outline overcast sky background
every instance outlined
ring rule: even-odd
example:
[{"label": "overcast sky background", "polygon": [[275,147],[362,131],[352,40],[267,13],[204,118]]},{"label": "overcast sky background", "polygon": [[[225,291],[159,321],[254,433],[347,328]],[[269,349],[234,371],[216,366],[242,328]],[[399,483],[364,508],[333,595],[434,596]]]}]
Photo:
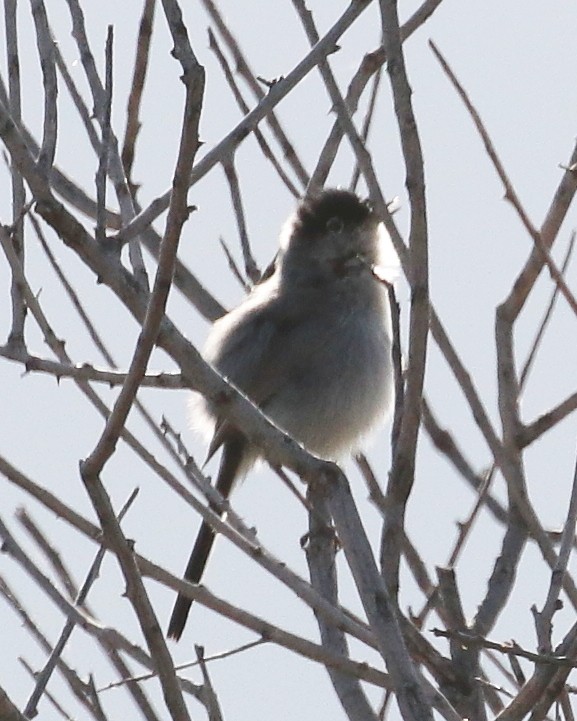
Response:
[{"label": "overcast sky background", "polygon": [[[568,1],[446,2],[404,46],[425,162],[430,238],[432,300],[498,428],[493,324],[495,307],[506,296],[532,245],[509,204],[469,117],[426,43],[431,37],[447,57],[484,120],[507,171],[533,223],[540,226],[577,136],[576,30],[577,7]],[[83,513],[93,517],[76,466],[92,450],[102,429],[102,421],[71,383],[36,374],[25,375],[17,364],[0,359],[0,454]],[[226,716],[238,720],[344,718],[324,670],[271,645],[211,665],[213,680]],[[103,477],[118,508],[137,485],[141,492],[124,525],[139,552],[181,574],[198,524],[191,510],[176,499],[122,443]],[[169,54],[171,42],[161,9],[157,8],[150,66],[133,178],[141,184],[139,199],[143,206],[170,187],[178,139],[183,95],[179,66]],[[446,561],[456,536],[456,521],[466,519],[475,497],[422,436],[415,489],[409,505],[408,530],[432,572]],[[216,169],[192,189],[188,200],[199,208],[184,228],[180,256],[214,294],[228,308],[240,300],[243,291],[231,276],[217,240],[222,236],[240,257],[234,218],[222,170]],[[280,0],[221,0],[219,4],[256,74],[270,79],[288,74],[308,49],[306,37],[291,3]],[[288,629],[317,639],[316,623],[293,597],[225,542],[219,542],[204,579],[211,590]],[[252,474],[232,501],[235,508],[258,532],[265,545],[293,568],[307,575],[299,538],[306,530],[306,515],[284,488],[264,470]],[[278,231],[295,203],[248,138],[236,156],[254,253],[263,268],[275,253]],[[559,527],[564,521],[575,456],[575,419],[571,417],[528,452],[526,471],[531,496],[546,527]],[[576,362],[575,319],[560,300],[522,404],[523,419],[529,421],[574,391]],[[83,4],[92,47],[101,70],[107,24],[115,26],[114,129],[122,138],[141,2],[102,0]],[[139,329],[128,314],[61,243],[52,238],[52,246],[121,368],[129,362]],[[240,120],[207,40],[208,18],[198,2],[182,2],[194,50],[207,72],[201,135],[207,151]],[[279,117],[309,172],[333,122],[328,96],[314,71],[278,108]],[[30,232],[27,257],[29,281],[74,361],[102,364]],[[426,392],[443,425],[453,430],[476,468],[488,465],[489,453],[442,358],[431,341]],[[385,78],[370,139],[374,162],[387,198],[399,196],[401,209],[395,217],[404,238],[408,229],[408,208],[397,131]],[[536,550],[527,547],[515,593],[492,637],[535,646],[530,604],[544,602],[548,574]],[[32,685],[16,659],[19,654],[39,668],[45,657],[6,605],[0,604],[0,684],[21,707]],[[0,480],[1,515],[14,529],[13,511],[23,503],[42,525],[78,578],[82,579],[97,549],[9,484]],[[502,530],[484,513],[457,569],[467,616],[473,617],[502,538]],[[61,84],[57,164],[92,195],[97,162]],[[182,643],[172,647],[179,661],[193,658],[193,643],[204,644],[207,656],[255,638],[231,623],[195,605]],[[28,127],[40,138],[43,96],[29,5],[19,4],[23,116]],[[118,624],[136,640],[141,638],[114,559],[108,557],[89,599],[103,624]],[[343,90],[364,55],[379,45],[379,10],[376,3],[341,40],[341,51],[330,58]],[[0,557],[0,569],[53,642],[63,622],[60,614],[9,557]],[[158,420],[165,414],[200,461],[204,444],[187,429],[185,392],[147,390],[140,396]],[[76,630],[64,655],[83,677],[93,671],[99,688],[114,680],[114,673],[89,637]],[[47,9],[54,33],[80,87],[86,91],[82,67],[72,37],[66,3],[48,0]],[[524,359],[552,287],[544,273],[518,324],[517,356]],[[169,314],[194,343],[201,346],[209,326],[175,291],[169,302]],[[349,475],[374,547],[378,547],[380,522],[353,470]],[[344,2],[309,1],[322,36],[346,7]],[[374,439],[369,455],[384,484],[389,463],[388,426]],[[9,280],[5,262],[0,262],[0,326],[3,340],[10,329]],[[172,591],[147,583],[160,617],[166,625],[173,602]],[[128,702],[123,691],[110,691],[102,698],[111,718],[122,718]],[[8,172],[0,167],[0,223],[11,223]],[[348,185],[352,156],[344,150],[330,177],[330,185]],[[133,412],[128,425],[164,461],[166,455]],[[553,255],[561,259],[577,216],[572,208]],[[28,345],[33,354],[51,356],[30,318]],[[401,604],[419,611],[422,601],[407,578]],[[153,354],[150,369],[175,370],[170,360],[161,352]],[[359,610],[352,585],[345,581],[341,601]],[[80,718],[57,675],[54,690]],[[419,3],[400,2],[400,15],[406,20]],[[571,612],[558,616],[558,634],[572,622]],[[2,74],[6,81],[5,38],[0,36]],[[398,293],[406,316],[407,290],[401,283]],[[102,388],[99,393],[111,404],[117,392]],[[354,645],[354,658],[376,660]],[[43,701],[42,719],[57,718]],[[159,698],[156,682],[149,682],[150,693]]]}]

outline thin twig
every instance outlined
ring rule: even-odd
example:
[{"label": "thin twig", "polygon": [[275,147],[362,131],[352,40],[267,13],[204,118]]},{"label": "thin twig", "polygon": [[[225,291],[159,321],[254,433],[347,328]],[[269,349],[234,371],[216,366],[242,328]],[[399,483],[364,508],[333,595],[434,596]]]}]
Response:
[{"label": "thin twig", "polygon": [[[382,79],[382,66],[377,69],[374,76],[367,109],[363,122],[361,133],[361,137],[365,145],[367,145],[370,131],[376,108],[376,103]],[[357,163],[354,169],[352,177],[348,188],[355,193],[361,175],[361,171]]]},{"label": "thin twig", "polygon": [[[26,352],[15,352],[8,348],[0,348],[0,356],[11,359],[23,365],[26,372],[42,372],[51,375],[57,379],[70,378],[75,380],[99,382],[112,387],[125,384],[127,374],[125,373],[96,368],[90,364],[86,363],[74,365],[55,361],[30,355]],[[145,375],[140,385],[144,387],[160,388],[181,390],[190,386],[180,373],[171,373],[159,372]]]},{"label": "thin twig", "polygon": [[[66,0],[72,20],[72,34],[78,46],[80,57],[91,91],[94,107],[94,113],[104,134],[106,107],[106,91],[100,80],[89,44],[84,21],[84,15],[78,0]],[[126,178],[118,150],[118,140],[110,127],[110,141],[108,149],[108,163],[107,167],[115,189],[119,204],[123,225],[125,225],[135,217],[136,211],[133,199]],[[142,256],[139,241],[129,242],[129,256],[137,282],[144,288],[148,288],[148,277]],[[107,66],[106,72],[111,72],[111,61]],[[135,234],[134,239],[139,235]]]},{"label": "thin twig", "polygon": [[[542,319],[531,346],[531,349],[520,373],[519,382],[521,389],[523,389],[530,373],[546,329],[552,316],[560,290],[559,285],[555,285],[552,291],[550,300]],[[565,256],[561,268],[561,273],[565,277],[575,245],[577,234],[572,232]]]},{"label": "thin twig", "polygon": [[81,465],[81,475],[102,525],[104,534],[110,537],[127,583],[127,594],[133,605],[152,656],[157,667],[167,706],[174,719],[186,721],[189,717],[169,654],[129,544],[112,512],[110,500],[99,478],[105,464],[114,452],[116,441],[125,423],[156,340],[168,297],[181,230],[188,216],[187,195],[190,172],[199,143],[198,130],[204,90],[204,70],[197,61],[188,40],[180,9],[174,0],[163,0],[163,6],[174,44],[174,54],[182,65],[186,96],[179,151],[176,166],[166,227],[153,289],[148,305],[146,314],[128,375],[101,436],[93,452]]},{"label": "thin twig", "polygon": [[493,650],[507,655],[511,655],[527,659],[540,664],[547,664],[558,667],[577,668],[577,662],[569,658],[552,654],[545,654],[535,653],[522,648],[517,644],[513,642],[507,644],[496,642],[481,636],[471,633],[433,628],[432,633],[436,636],[454,639],[467,646]]},{"label": "thin twig", "polygon": [[577,391],[569,396],[552,409],[540,416],[531,423],[526,425],[521,429],[519,437],[519,445],[524,448],[531,444],[546,432],[550,430],[566,417],[577,409]]},{"label": "thin twig", "polygon": [[140,21],[131,89],[129,95],[127,105],[125,135],[121,155],[122,164],[130,187],[134,193],[135,187],[132,177],[132,170],[134,161],[136,141],[141,127],[139,115],[143,91],[148,67],[150,48],[156,0],[145,0]]},{"label": "thin twig", "polygon": [[108,365],[115,367],[114,360],[104,345],[95,326],[89,317],[78,294],[74,289],[61,268],[46,239],[45,235],[35,214],[30,212],[29,219],[50,265],[54,271],[63,287],[72,305],[78,314],[87,330],[91,339],[100,353]]},{"label": "thin twig", "polygon": [[235,260],[227,244],[221,236],[219,242],[226,257],[229,268],[245,292],[248,293],[250,289],[250,284],[246,281]]},{"label": "thin twig", "polygon": [[399,127],[406,174],[405,182],[409,197],[410,210],[409,252],[411,296],[407,358],[408,364],[405,373],[405,385],[402,417],[387,489],[390,505],[384,523],[382,542],[389,549],[387,562],[383,570],[390,588],[397,594],[399,581],[400,543],[404,526],[405,509],[413,486],[416,454],[419,431],[429,327],[428,246],[427,212],[425,190],[424,166],[418,128],[413,109],[403,50],[396,3],[391,0],[380,0],[383,43],[387,57],[387,69],[392,90],[396,118]]},{"label": "thin twig", "polygon": [[[214,52],[231,91],[243,115],[247,115],[250,110],[241,93],[228,62],[223,52],[213,31],[208,28],[209,48]],[[254,128],[254,136],[265,158],[272,164],[280,179],[294,197],[299,198],[301,194],[297,189],[283,168],[261,130],[257,127]]]},{"label": "thin twig", "polygon": [[[116,629],[103,626],[87,615],[80,615],[77,609],[54,588],[50,581],[43,576],[25,554],[12,537],[10,537],[10,552],[17,548],[16,560],[33,576],[39,588],[44,591],[62,612],[66,616],[75,615],[83,630],[109,646],[124,654],[149,670],[155,669],[155,665],[149,655],[138,645],[130,641]],[[51,653],[52,647],[32,621],[19,601],[4,580],[0,576],[0,593],[6,598],[47,653]],[[91,704],[87,702],[86,685],[59,658],[58,667],[78,699],[91,711]],[[197,697],[199,693],[199,687],[181,678],[180,682],[183,690]],[[78,515],[77,520],[82,519],[81,526],[85,524],[95,532],[93,539],[96,543],[99,536],[102,541],[101,531]]]},{"label": "thin twig", "polygon": [[229,156],[231,157],[223,162],[223,168],[228,182],[240,240],[244,261],[245,271],[247,276],[253,284],[258,282],[261,276],[261,273],[253,256],[248,235],[244,210],[243,206],[240,186],[234,163],[234,156]]},{"label": "thin twig", "polygon": [[[37,705],[46,687],[58,660],[61,656],[65,646],[73,631],[75,623],[71,617],[66,623],[43,669],[37,676],[35,688],[29,698],[24,711],[25,715],[32,718],[37,714]],[[98,576],[105,553],[105,548],[100,548],[92,564],[84,583],[80,589],[75,600],[76,606],[81,606],[87,597],[89,591]],[[134,501],[138,492],[136,489],[130,496],[118,514],[119,523]]]},{"label": "thin twig", "polygon": [[223,721],[223,717],[216,693],[213,686],[204,656],[204,647],[195,644],[195,651],[199,667],[200,667],[203,679],[203,692],[204,690],[203,700],[209,721]]},{"label": "thin twig", "polygon": [[[264,99],[265,95],[260,84],[248,64],[238,44],[213,0],[202,0],[202,4],[214,23],[234,58],[237,71],[244,79],[259,104]],[[280,146],[288,163],[292,168],[302,187],[306,187],[308,183],[308,174],[299,158],[293,145],[282,128],[275,114],[272,110],[266,116],[266,121]],[[361,0],[357,4],[361,6],[366,4],[365,0]]]},{"label": "thin twig", "polygon": [[[86,105],[79,91],[67,66],[58,44],[54,42],[53,47],[56,65],[61,75],[68,92],[79,115],[85,131],[92,147],[97,156],[100,155],[100,140],[93,124],[91,114]],[[54,180],[58,177],[54,167],[50,180]],[[109,218],[109,212],[106,217]]]},{"label": "thin twig", "polygon": [[[357,110],[359,100],[369,79],[380,70],[386,61],[385,49],[381,47],[376,50],[365,55],[357,71],[349,84],[345,100],[352,115]],[[320,153],[314,170],[308,185],[307,192],[323,187],[336,157],[339,146],[345,133],[344,128],[337,118]],[[403,42],[409,38],[413,33],[423,25],[440,5],[443,0],[425,0],[422,4],[401,28],[401,37]]]},{"label": "thin twig", "polygon": [[[218,143],[194,166],[189,183],[193,185],[206,175],[217,163],[221,162],[234,151],[237,147],[254,129],[263,118],[268,117],[270,113],[325,56],[331,53],[337,40],[366,8],[368,4],[367,0],[352,0],[348,7],[327,33],[291,72],[274,84],[256,107],[241,120],[232,131]],[[169,206],[170,190],[157,198],[128,225],[118,236],[123,241],[137,235],[150,225]]]},{"label": "thin twig", "polygon": [[[46,654],[50,654],[52,650],[52,645],[37,625],[36,625],[20,600],[16,595],[11,587],[6,583],[5,579],[0,576],[0,596],[5,599],[8,604],[17,615],[24,626]],[[66,682],[73,696],[87,713],[94,717],[95,713],[91,702],[88,697],[86,685],[72,668],[60,658],[58,661],[58,670]]]},{"label": "thin twig", "polygon": [[[15,124],[21,123],[21,101],[20,68],[18,45],[17,0],[5,0],[4,7],[8,80],[8,95],[5,106]],[[22,212],[26,201],[26,196],[23,178],[18,166],[12,157],[10,168],[12,188],[12,214],[14,249],[20,263],[24,265],[25,260],[24,237],[24,229]],[[11,282],[12,323],[8,340],[8,345],[18,348],[24,346],[24,330],[26,314],[26,306],[17,280],[13,275]]]},{"label": "thin twig", "polygon": [[104,247],[106,240],[105,232],[106,224],[106,186],[111,148],[111,111],[113,90],[112,83],[112,69],[113,27],[108,25],[105,54],[105,65],[106,69],[103,99],[103,108],[101,125],[102,129],[102,140],[99,150],[99,161],[95,179],[97,209],[96,218],[96,228],[95,235],[98,242]]},{"label": "thin twig", "polygon": [[[53,694],[46,690],[44,694],[45,698],[52,704],[57,712],[67,721],[74,721],[74,717],[70,713],[66,711],[63,707],[56,699]],[[29,663],[24,659],[20,656],[19,661],[28,673],[33,680],[36,675]]]},{"label": "thin twig", "polygon": [[38,159],[39,170],[48,175],[54,161],[56,148],[58,124],[57,105],[57,81],[54,52],[54,44],[50,34],[46,12],[43,0],[30,0],[35,26],[38,51],[43,78],[44,94],[44,117],[42,147]]},{"label": "thin twig", "polygon": [[70,598],[74,598],[77,593],[77,588],[66,568],[60,553],[49,540],[29,514],[25,508],[21,507],[16,510],[16,517],[52,567],[54,572],[59,579],[61,584],[68,594]]},{"label": "thin twig", "polygon": [[[255,641],[252,641],[230,650],[213,654],[204,657],[204,663],[209,663],[240,654],[255,647],[268,643],[266,639],[262,638]],[[129,678],[125,678],[115,682],[112,682],[98,689],[101,692],[121,687],[132,681],[139,683],[156,678],[156,672],[143,674]],[[178,671],[186,670],[198,666],[200,661],[195,660],[176,665],[175,668]]]},{"label": "thin twig", "polygon": [[[497,154],[493,144],[476,110],[469,99],[467,94],[441,53],[433,42],[429,41],[430,46],[446,74],[454,86],[471,116],[476,127],[484,143],[486,151],[494,166],[505,188],[505,198],[510,201],[535,245],[537,252],[542,255],[542,260],[547,266],[553,280],[558,286],[562,294],[575,314],[577,314],[577,301],[565,282],[550,254],[550,243],[545,242],[543,236],[531,222],[513,187]],[[510,302],[506,304],[509,313]],[[516,311],[513,316],[513,319],[517,317]]]},{"label": "thin twig", "polygon": [[[312,586],[330,603],[338,605],[338,584],[336,564],[337,543],[332,527],[326,490],[319,484],[308,485],[307,501],[310,507],[309,516],[309,529],[305,550]],[[375,715],[359,680],[342,673],[337,669],[327,668],[328,673],[338,698],[348,718],[360,721],[376,721]],[[327,622],[323,616],[316,616],[323,647],[332,652],[348,658],[350,653],[346,635],[343,630]]]},{"label": "thin twig", "polygon": [[556,564],[552,571],[549,589],[542,609],[539,613],[535,608],[533,609],[539,650],[543,653],[550,653],[552,649],[553,616],[559,608],[559,598],[562,588],[563,577],[566,573],[570,555],[573,548],[575,537],[575,530],[577,526],[577,460],[576,462],[566,521],[563,527],[562,538]]}]

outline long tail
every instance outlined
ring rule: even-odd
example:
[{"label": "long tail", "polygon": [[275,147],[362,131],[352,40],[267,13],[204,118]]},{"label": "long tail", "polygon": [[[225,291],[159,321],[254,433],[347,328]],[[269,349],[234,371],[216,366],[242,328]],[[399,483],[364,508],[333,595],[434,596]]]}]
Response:
[{"label": "long tail", "polygon": [[[224,442],[221,460],[216,483],[216,488],[224,498],[228,498],[243,462],[246,448],[246,441],[243,437],[237,436]],[[193,583],[199,583],[201,579],[211,550],[215,539],[215,533],[208,523],[203,522],[197,537],[185,571],[184,578]],[[169,624],[167,636],[176,640],[180,639],[184,629],[192,603],[191,599],[179,594],[173,609]]]}]

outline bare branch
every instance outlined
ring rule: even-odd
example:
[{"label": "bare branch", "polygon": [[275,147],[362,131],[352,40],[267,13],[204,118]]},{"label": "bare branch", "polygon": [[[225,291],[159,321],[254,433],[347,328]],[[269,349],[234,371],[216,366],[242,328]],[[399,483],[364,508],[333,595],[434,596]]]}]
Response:
[{"label": "bare branch", "polygon": [[[560,272],[549,253],[550,244],[546,243],[541,234],[532,224],[515,191],[495,150],[492,142],[481,120],[479,115],[470,101],[466,93],[435,44],[429,40],[430,46],[440,63],[443,69],[453,84],[459,94],[472,118],[476,127],[482,138],[487,152],[505,188],[505,198],[510,201],[520,218],[525,228],[535,244],[537,252],[542,255],[542,260],[548,267],[552,277],[575,314],[577,311],[577,301],[567,286]],[[513,313],[512,317],[516,317],[519,308],[515,296],[511,296],[508,301],[507,307],[513,303],[518,310]]]},{"label": "bare branch", "polygon": [[141,127],[139,115],[149,59],[150,48],[156,0],[144,0],[137,42],[132,85],[127,104],[127,114],[124,141],[121,156],[122,164],[129,184],[134,188],[134,183],[131,179],[137,137]]},{"label": "bare branch", "polygon": [[[7,63],[9,90],[9,96],[3,99],[3,103],[15,123],[19,123],[21,119],[21,104],[20,65],[18,53],[18,33],[16,9],[17,5],[16,0],[6,0],[4,4],[5,16]],[[12,196],[12,216],[15,250],[20,262],[24,265],[24,244],[23,221],[22,215],[26,200],[24,182],[14,158],[12,158],[11,168]],[[8,341],[9,345],[20,346],[24,345],[24,328],[26,313],[26,308],[16,279],[12,277],[11,286],[12,324]]]},{"label": "bare branch", "polygon": [[21,713],[11,700],[5,691],[0,686],[0,718],[5,719],[8,721],[26,721],[26,716]]},{"label": "bare branch", "polygon": [[[352,0],[350,5],[323,38],[291,72],[273,85],[267,94],[249,114],[224,138],[196,164],[191,174],[190,182],[192,186],[203,177],[218,163],[227,158],[246,137],[251,133],[261,120],[269,115],[272,110],[325,56],[331,53],[337,40],[348,28],[367,6],[367,0]],[[170,190],[151,203],[146,210],[140,213],[119,235],[123,242],[137,235],[155,220],[169,205]]]},{"label": "bare branch", "polygon": [[562,589],[562,580],[567,571],[570,554],[573,548],[575,537],[575,530],[577,526],[577,463],[576,463],[573,480],[573,484],[567,514],[567,519],[564,525],[561,543],[556,564],[552,572],[550,586],[542,609],[539,613],[535,608],[534,613],[539,651],[546,653],[550,653],[552,649],[552,627],[553,616],[560,607],[559,597]]},{"label": "bare branch", "polygon": [[[55,667],[74,628],[75,622],[71,617],[67,622],[42,671],[37,675],[36,684],[25,708],[25,715],[31,718],[37,714],[37,705],[42,695]],[[75,602],[78,606],[83,604],[91,587],[98,576],[105,553],[105,548],[100,548],[83,585],[76,597]],[[134,491],[118,514],[118,520],[120,521],[136,498],[137,491]]]},{"label": "bare branch", "polygon": [[104,244],[106,240],[105,236],[106,216],[106,185],[109,163],[109,157],[112,151],[111,146],[111,115],[113,90],[112,83],[112,76],[113,28],[109,25],[107,34],[105,54],[106,62],[106,76],[102,102],[104,104],[101,123],[102,131],[102,141],[99,148],[99,161],[95,179],[97,211],[96,216],[96,238],[99,243]]},{"label": "bare branch", "polygon": [[234,163],[234,157],[232,156],[222,164],[229,185],[231,197],[238,229],[240,242],[244,259],[245,271],[247,276],[253,284],[260,280],[261,273],[252,254],[246,225],[246,221],[239,182]]},{"label": "bare branch", "polygon": [[[226,80],[241,111],[246,116],[249,112],[249,107],[242,96],[232,72],[224,54],[213,31],[209,28],[208,32],[209,42],[209,47],[214,53],[221,67]],[[270,161],[280,178],[294,198],[300,197],[300,193],[295,186],[282,167],[265,137],[258,127],[255,127],[254,134],[256,140],[264,156]]]},{"label": "bare branch", "polygon": [[[248,64],[242,52],[213,0],[202,0],[202,4],[215,24],[224,41],[232,54],[235,62],[237,71],[244,79],[259,104],[264,100],[265,95],[260,84]],[[285,157],[303,187],[308,185],[308,175],[297,154],[293,145],[287,137],[272,109],[266,116],[267,122],[283,151]],[[365,0],[356,3],[362,9],[367,4]]]},{"label": "bare branch", "polygon": [[48,174],[54,161],[57,137],[57,85],[55,61],[53,49],[53,41],[50,34],[46,12],[43,0],[30,0],[35,25],[38,50],[43,77],[44,87],[44,124],[42,148],[38,158],[39,169],[44,173]]},{"label": "bare branch", "polygon": [[[306,554],[312,585],[328,602],[335,606],[338,604],[337,580],[335,559],[337,548],[328,507],[326,491],[320,485],[312,484],[308,490],[308,500],[312,507],[309,517],[309,531],[306,546]],[[342,673],[337,669],[328,668],[328,672],[342,707],[351,721],[376,721],[376,716],[358,680]],[[343,630],[327,622],[323,616],[318,615],[317,619],[323,646],[331,652],[349,658],[349,650],[345,634]]]},{"label": "bare branch", "polygon": [[395,448],[387,492],[391,504],[386,515],[382,539],[382,545],[391,545],[391,557],[383,569],[390,591],[397,595],[399,580],[400,542],[403,531],[406,505],[413,486],[417,445],[419,431],[429,324],[428,255],[428,236],[424,170],[420,138],[413,109],[403,50],[396,3],[389,0],[380,0],[383,43],[387,57],[387,67],[401,139],[410,207],[409,256],[410,269],[411,301],[409,324],[408,366],[406,371],[403,410],[398,439]]}]

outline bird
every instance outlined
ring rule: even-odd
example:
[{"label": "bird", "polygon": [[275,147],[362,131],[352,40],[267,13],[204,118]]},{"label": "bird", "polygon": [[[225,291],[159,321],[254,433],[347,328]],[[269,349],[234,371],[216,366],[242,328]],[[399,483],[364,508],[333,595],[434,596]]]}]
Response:
[{"label": "bird", "polygon": [[[391,352],[392,340],[390,304],[385,286],[377,280],[372,270],[382,264],[384,255],[391,252],[390,240],[370,202],[344,189],[330,188],[305,196],[282,228],[279,241],[280,248],[270,268],[240,304],[212,325],[202,356],[230,383],[248,397],[273,423],[313,453],[326,460],[339,461],[358,450],[367,436],[384,420],[393,402],[394,388]],[[215,486],[225,500],[262,454],[259,448],[211,402],[194,393],[191,409],[193,424],[212,436],[207,458],[222,450]],[[216,536],[210,525],[203,521],[183,576],[188,581],[199,584]],[[176,640],[181,639],[192,601],[179,593],[170,619],[167,636]]]}]

